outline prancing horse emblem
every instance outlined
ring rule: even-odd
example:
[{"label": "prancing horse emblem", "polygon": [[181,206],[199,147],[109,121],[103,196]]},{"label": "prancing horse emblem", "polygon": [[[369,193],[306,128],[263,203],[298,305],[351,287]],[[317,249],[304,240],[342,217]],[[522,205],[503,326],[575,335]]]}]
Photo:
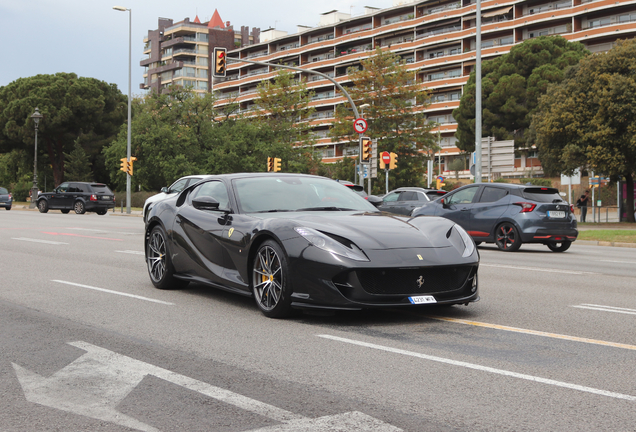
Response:
[{"label": "prancing horse emblem", "polygon": [[416,283],[417,282],[419,288],[421,288],[422,287],[424,283],[424,279],[423,276],[421,276],[417,279]]},{"label": "prancing horse emblem", "polygon": [[228,232],[228,238],[231,237],[232,233],[233,235],[234,229],[235,228],[230,228]]}]

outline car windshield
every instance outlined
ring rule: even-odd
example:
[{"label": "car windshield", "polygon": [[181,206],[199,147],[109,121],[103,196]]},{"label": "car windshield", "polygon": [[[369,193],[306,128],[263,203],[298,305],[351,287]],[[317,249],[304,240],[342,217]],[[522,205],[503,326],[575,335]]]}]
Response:
[{"label": "car windshield", "polygon": [[0,194],[8,194],[8,190],[4,188],[0,187]]},{"label": "car windshield", "polygon": [[242,213],[286,212],[294,211],[354,211],[377,212],[376,208],[349,188],[329,179],[317,177],[291,176],[276,176],[244,178],[234,180],[234,186]]},{"label": "car windshield", "polygon": [[100,194],[112,194],[112,191],[104,184],[91,184],[91,186],[94,192]]},{"label": "car windshield", "polygon": [[539,202],[546,203],[560,202],[564,200],[560,195],[558,189],[552,188],[542,187],[537,187],[535,188],[525,188],[523,191],[523,196],[527,199]]}]

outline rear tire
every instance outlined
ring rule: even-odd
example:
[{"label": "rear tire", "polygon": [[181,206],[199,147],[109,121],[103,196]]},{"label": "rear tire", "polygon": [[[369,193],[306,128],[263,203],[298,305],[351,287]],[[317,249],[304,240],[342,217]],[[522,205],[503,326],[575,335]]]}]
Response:
[{"label": "rear tire", "polygon": [[252,288],[256,304],[264,315],[271,318],[284,318],[288,317],[292,314],[291,301],[291,293],[288,269],[288,265],[285,254],[277,242],[270,240],[266,240],[259,248],[254,259],[252,269]]},{"label": "rear tire", "polygon": [[551,251],[556,252],[563,252],[569,249],[572,243],[571,241],[565,241],[561,242],[547,243],[547,246]]},{"label": "rear tire", "polygon": [[38,201],[37,206],[40,213],[47,213],[49,209],[47,201],[45,199],[41,199],[43,200]]},{"label": "rear tire", "polygon": [[99,215],[105,215],[107,212],[107,210],[98,210],[96,213]]},{"label": "rear tire", "polygon": [[522,243],[521,239],[517,230],[511,223],[505,222],[500,225],[496,228],[495,235],[495,242],[497,246],[500,250],[508,252],[512,252],[517,251],[520,247]]},{"label": "rear tire", "polygon": [[76,214],[84,214],[86,211],[85,206],[83,202],[78,200],[78,201],[75,202],[74,206],[74,210]]},{"label": "rear tire", "polygon": [[10,206],[4,208],[8,211],[11,210],[12,207]]},{"label": "rear tire", "polygon": [[151,281],[156,288],[163,289],[178,289],[187,286],[189,282],[174,277],[174,269],[170,257],[167,241],[167,236],[164,230],[161,226],[155,226],[152,230],[146,242],[146,258],[148,271]]}]

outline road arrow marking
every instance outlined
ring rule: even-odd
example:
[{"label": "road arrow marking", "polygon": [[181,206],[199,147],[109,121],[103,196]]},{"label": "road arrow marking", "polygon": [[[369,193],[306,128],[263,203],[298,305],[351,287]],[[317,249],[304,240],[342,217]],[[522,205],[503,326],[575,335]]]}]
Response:
[{"label": "road arrow marking", "polygon": [[13,367],[28,401],[72,413],[120,425],[142,431],[157,432],[156,428],[121,413],[115,409],[124,399],[146,376],[150,375],[248,411],[283,423],[283,424],[256,430],[263,432],[304,431],[322,431],[345,430],[395,432],[402,430],[361,413],[354,412],[312,419],[307,418],[279,408],[241,395],[108,350],[82,341],[68,343],[87,352],[47,379],[14,363]]}]

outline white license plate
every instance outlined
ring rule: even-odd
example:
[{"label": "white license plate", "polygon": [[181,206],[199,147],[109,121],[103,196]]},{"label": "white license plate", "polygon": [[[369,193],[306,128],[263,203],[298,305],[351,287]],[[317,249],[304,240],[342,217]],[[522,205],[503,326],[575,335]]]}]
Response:
[{"label": "white license plate", "polygon": [[110,196],[102,196],[102,199],[105,200],[109,200],[111,199]]},{"label": "white license plate", "polygon": [[548,216],[552,218],[565,218],[565,212],[563,211],[548,211]]},{"label": "white license plate", "polygon": [[427,304],[436,303],[436,299],[432,296],[413,296],[408,298],[412,304]]}]

